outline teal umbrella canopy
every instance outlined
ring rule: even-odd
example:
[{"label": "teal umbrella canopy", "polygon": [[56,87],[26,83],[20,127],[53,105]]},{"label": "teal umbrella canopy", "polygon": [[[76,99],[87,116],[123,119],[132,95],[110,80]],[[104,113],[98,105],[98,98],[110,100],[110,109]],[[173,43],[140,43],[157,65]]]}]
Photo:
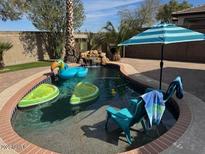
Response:
[{"label": "teal umbrella canopy", "polygon": [[163,58],[164,50],[164,45],[168,44],[177,43],[188,42],[197,41],[201,41],[205,40],[205,35],[202,33],[196,32],[186,28],[180,27],[177,26],[173,24],[169,24],[163,23],[164,24],[159,24],[135,36],[117,45],[120,46],[125,46],[143,44],[161,44],[161,53],[160,72],[160,80],[159,89],[161,89],[162,75],[163,62],[164,56]]},{"label": "teal umbrella canopy", "polygon": [[154,26],[151,28],[119,44],[117,45],[120,46],[124,46],[142,44],[167,44],[184,42],[199,41],[205,40],[205,35],[202,33],[196,32],[186,28],[175,26],[177,25],[171,24],[159,24],[155,26]]}]

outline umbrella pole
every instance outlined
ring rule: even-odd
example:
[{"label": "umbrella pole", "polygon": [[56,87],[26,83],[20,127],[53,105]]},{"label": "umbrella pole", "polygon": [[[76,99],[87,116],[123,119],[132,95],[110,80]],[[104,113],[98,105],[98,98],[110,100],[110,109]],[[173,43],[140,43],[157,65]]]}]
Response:
[{"label": "umbrella pole", "polygon": [[161,55],[160,68],[160,80],[159,89],[161,90],[162,76],[163,62],[164,54],[163,56],[164,44],[162,44],[161,49]]}]

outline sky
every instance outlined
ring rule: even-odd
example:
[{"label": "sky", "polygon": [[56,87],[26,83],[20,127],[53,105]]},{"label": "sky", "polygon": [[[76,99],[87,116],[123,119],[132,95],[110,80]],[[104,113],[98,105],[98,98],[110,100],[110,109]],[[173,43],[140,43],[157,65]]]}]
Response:
[{"label": "sky", "polygon": [[[111,21],[115,26],[116,28],[119,24],[120,18],[119,19],[118,11],[124,9],[130,9],[135,8],[140,6],[140,4],[145,0],[82,0],[82,1],[84,5],[85,13],[86,17],[84,22],[82,26],[79,30],[79,31],[86,32],[96,32],[100,30],[104,26],[105,26],[107,21]],[[37,31],[37,30],[32,24],[29,20],[24,17],[23,19],[16,21],[5,21],[7,22],[0,21],[0,31]],[[200,5],[205,4],[205,0],[188,0],[193,6],[197,6]],[[161,0],[161,3],[165,3],[169,1],[170,0]],[[184,0],[178,0],[180,2]]]}]

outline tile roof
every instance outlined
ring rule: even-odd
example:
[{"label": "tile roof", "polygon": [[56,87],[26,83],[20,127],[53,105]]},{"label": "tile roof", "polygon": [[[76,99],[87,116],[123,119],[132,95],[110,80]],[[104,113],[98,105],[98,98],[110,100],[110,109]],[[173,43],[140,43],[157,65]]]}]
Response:
[{"label": "tile roof", "polygon": [[205,14],[205,5],[202,5],[200,6],[187,9],[181,11],[173,12],[172,15],[188,14],[196,13],[200,13],[204,12]]}]

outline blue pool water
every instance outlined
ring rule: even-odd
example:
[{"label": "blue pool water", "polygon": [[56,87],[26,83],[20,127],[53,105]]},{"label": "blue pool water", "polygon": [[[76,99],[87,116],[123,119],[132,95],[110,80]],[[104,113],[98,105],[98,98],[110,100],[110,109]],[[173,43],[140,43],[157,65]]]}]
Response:
[{"label": "blue pool water", "polygon": [[[107,134],[104,130],[104,122],[106,118],[106,113],[105,108],[109,105],[119,108],[128,107],[128,102],[131,98],[135,98],[139,96],[138,92],[130,88],[128,81],[121,78],[119,70],[115,68],[99,67],[89,69],[88,75],[84,78],[74,78],[67,80],[60,80],[53,83],[60,89],[60,95],[56,99],[47,103],[24,110],[17,109],[12,119],[12,123],[13,127],[18,134],[29,141],[45,148],[55,151],[63,153],[97,153],[99,146],[103,146],[104,153],[115,153],[127,150],[127,149],[136,147],[154,139],[156,137],[140,137],[142,142],[134,144],[134,147],[129,147],[127,143],[118,139],[118,137]],[[72,92],[76,84],[81,81],[87,81],[96,85],[100,91],[100,96],[94,101],[78,106],[74,106],[70,105],[69,100],[72,94]],[[164,133],[166,130],[164,126],[160,133]],[[84,148],[79,148],[79,144],[84,144]],[[133,136],[137,136],[135,132]],[[119,142],[116,146],[115,142]],[[175,119],[172,116],[171,119]]]}]

